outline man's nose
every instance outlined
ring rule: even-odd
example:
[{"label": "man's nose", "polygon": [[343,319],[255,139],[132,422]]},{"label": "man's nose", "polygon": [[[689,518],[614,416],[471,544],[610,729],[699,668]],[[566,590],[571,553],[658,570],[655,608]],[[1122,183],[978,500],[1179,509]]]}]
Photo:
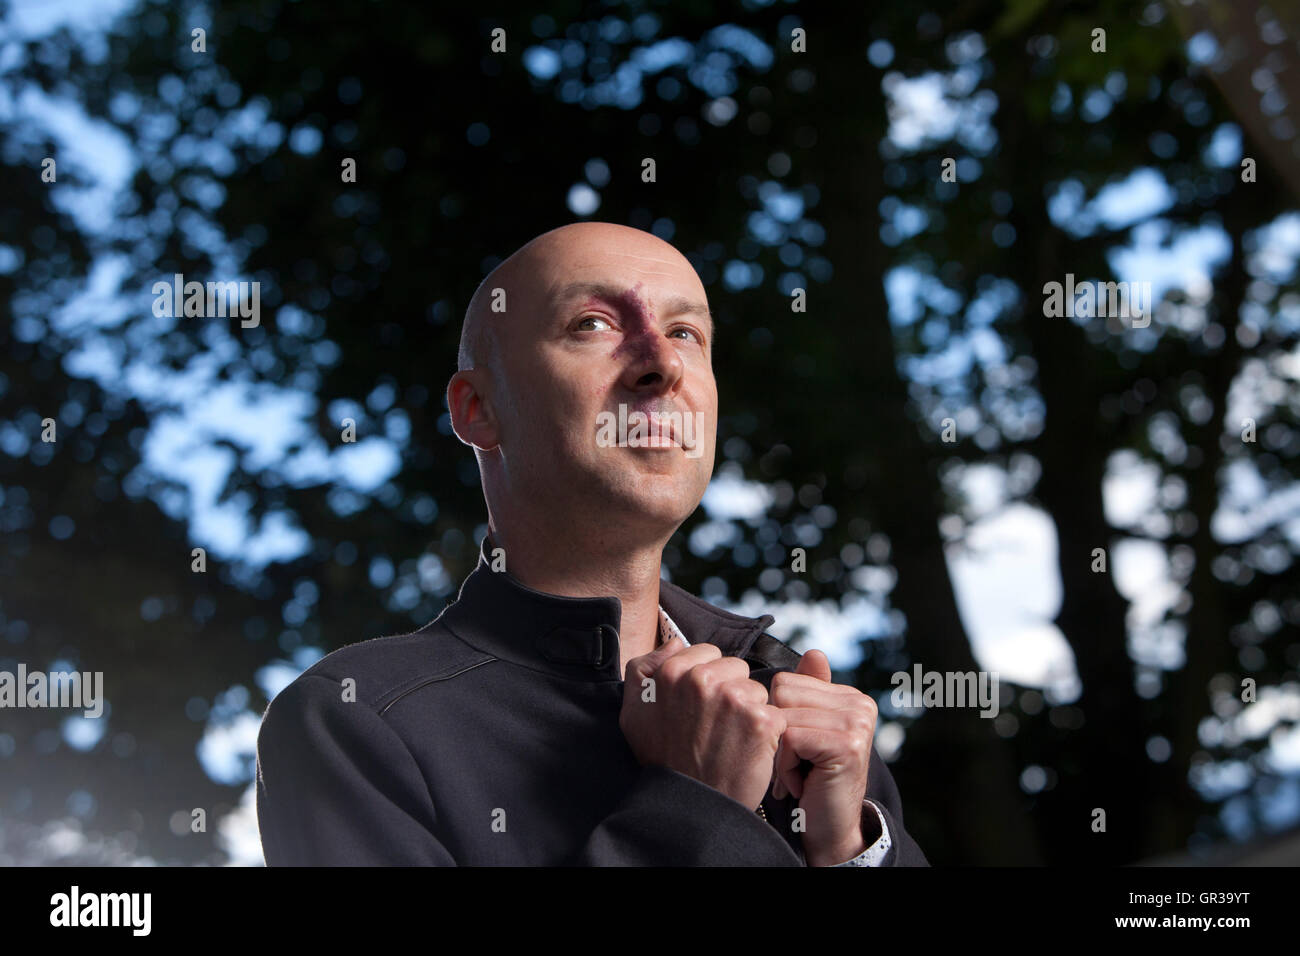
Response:
[{"label": "man's nose", "polygon": [[624,345],[627,352],[627,364],[623,376],[625,386],[633,390],[653,389],[659,391],[671,391],[681,379],[684,369],[681,357],[671,340],[658,328],[643,328],[626,337]]}]

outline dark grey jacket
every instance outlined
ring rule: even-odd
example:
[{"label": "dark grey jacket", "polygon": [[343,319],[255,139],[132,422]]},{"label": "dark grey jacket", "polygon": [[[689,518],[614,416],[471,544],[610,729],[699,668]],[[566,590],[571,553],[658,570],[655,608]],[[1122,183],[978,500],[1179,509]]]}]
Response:
[{"label": "dark grey jacket", "polygon": [[[566,598],[531,590],[507,573],[490,570],[486,539],[478,567],[464,581],[459,598],[419,631],[352,644],[323,657],[275,697],[264,716],[257,743],[257,813],[264,854],[269,865],[805,865],[799,834],[790,831],[794,798],[763,800],[767,819],[704,783],[662,766],[639,766],[618,725],[624,687],[618,667],[621,608],[618,598]],[[691,643],[709,642],[749,663],[752,677],[767,684],[775,671],[793,669],[800,655],[763,631],[775,620],[769,614],[755,620],[726,612],[664,581],[659,601]],[[929,865],[905,829],[899,793],[886,764],[873,749],[867,796],[883,808],[894,844],[883,865]]]}]

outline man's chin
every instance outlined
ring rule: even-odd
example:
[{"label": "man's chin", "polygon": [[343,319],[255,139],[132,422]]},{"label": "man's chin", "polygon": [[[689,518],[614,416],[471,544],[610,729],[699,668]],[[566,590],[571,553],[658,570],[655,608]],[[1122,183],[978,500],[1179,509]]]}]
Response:
[{"label": "man's chin", "polygon": [[701,449],[685,450],[676,446],[649,448],[629,448],[617,449],[625,456],[618,466],[642,479],[655,478],[677,482],[686,486],[698,481],[702,474],[705,485],[711,472],[711,461],[707,461]]},{"label": "man's chin", "polygon": [[656,525],[673,530],[694,512],[700,503],[704,489],[694,477],[634,469],[624,473],[611,483],[608,476],[601,482],[602,492],[591,498],[591,508],[596,511],[607,511],[611,520],[625,520]]}]

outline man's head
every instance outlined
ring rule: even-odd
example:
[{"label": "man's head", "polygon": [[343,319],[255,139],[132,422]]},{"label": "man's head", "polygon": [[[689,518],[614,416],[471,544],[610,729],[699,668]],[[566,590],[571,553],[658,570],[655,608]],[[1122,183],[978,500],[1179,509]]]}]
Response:
[{"label": "man's head", "polygon": [[[585,222],[561,227],[534,238],[493,270],[478,287],[466,312],[458,363],[447,392],[453,427],[460,440],[475,447],[490,515],[504,529],[521,520],[535,528],[560,527],[587,536],[630,535],[629,545],[669,536],[697,507],[713,471],[718,396],[711,365],[713,328],[703,287],[691,264],[669,244],[644,231],[608,223]],[[636,447],[635,412],[660,415],[689,431]],[[622,404],[631,442],[610,443],[610,423],[618,421]]]}]

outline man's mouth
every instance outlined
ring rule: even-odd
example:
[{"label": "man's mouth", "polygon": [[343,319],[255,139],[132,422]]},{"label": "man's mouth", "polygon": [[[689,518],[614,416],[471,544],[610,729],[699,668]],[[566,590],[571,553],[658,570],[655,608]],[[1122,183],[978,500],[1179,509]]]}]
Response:
[{"label": "man's mouth", "polygon": [[697,458],[702,453],[700,437],[704,434],[703,412],[660,411],[654,408],[631,408],[621,403],[617,412],[605,411],[598,413],[596,441],[600,447],[617,447],[665,449],[681,449],[688,458]]},{"label": "man's mouth", "polygon": [[681,447],[681,437],[678,433],[678,427],[672,417],[655,413],[649,413],[648,443],[649,447]]}]

